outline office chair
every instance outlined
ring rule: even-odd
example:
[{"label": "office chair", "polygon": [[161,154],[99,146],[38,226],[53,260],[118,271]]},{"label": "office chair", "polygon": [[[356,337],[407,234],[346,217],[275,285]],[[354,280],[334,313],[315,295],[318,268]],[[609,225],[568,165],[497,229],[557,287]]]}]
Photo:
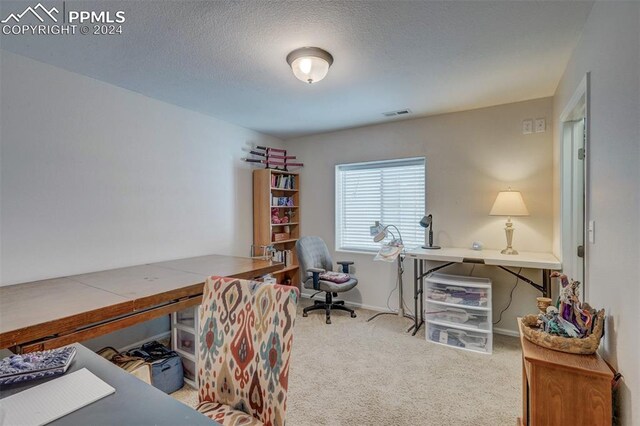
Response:
[{"label": "office chair", "polygon": [[[325,292],[325,302],[314,300],[314,305],[303,308],[303,317],[307,317],[309,312],[315,310],[325,310],[326,320],[326,324],[331,324],[331,310],[341,310],[349,312],[352,318],[356,318],[356,313],[351,309],[344,306],[344,301],[333,301],[333,297],[337,297],[339,292],[345,292],[355,287],[358,283],[357,279],[352,276],[346,277],[347,281],[340,283],[334,282],[327,279],[326,273],[333,271],[333,263],[326,245],[320,237],[311,236],[307,236],[299,239],[296,243],[296,251],[300,266],[301,279],[305,288],[316,290],[320,292]],[[342,265],[342,274],[349,274],[349,266],[355,262],[349,261],[340,261],[336,263]]]},{"label": "office chair", "polygon": [[199,339],[198,403],[197,410],[224,426],[239,425],[255,426],[262,425],[283,426],[285,422],[287,392],[294,323],[299,295],[298,289],[294,287],[221,277],[211,277],[206,280],[200,312]]}]

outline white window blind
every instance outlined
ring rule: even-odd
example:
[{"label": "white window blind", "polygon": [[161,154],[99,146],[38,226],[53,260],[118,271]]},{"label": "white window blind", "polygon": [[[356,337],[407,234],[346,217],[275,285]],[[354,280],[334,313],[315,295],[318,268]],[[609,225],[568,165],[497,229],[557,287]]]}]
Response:
[{"label": "white window blind", "polygon": [[425,158],[411,158],[405,159],[340,165],[336,166],[336,250],[354,250],[377,251],[381,243],[374,243],[370,234],[370,227],[378,220],[384,225],[394,225],[399,228],[406,247],[418,246],[424,244],[424,229],[418,224],[425,212]]}]

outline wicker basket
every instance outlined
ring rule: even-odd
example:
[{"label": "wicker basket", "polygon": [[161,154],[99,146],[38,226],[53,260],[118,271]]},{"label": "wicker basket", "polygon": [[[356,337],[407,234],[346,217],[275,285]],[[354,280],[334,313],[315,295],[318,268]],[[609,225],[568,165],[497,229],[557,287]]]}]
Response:
[{"label": "wicker basket", "polygon": [[599,345],[600,340],[603,335],[604,329],[604,319],[605,315],[604,308],[597,313],[595,326],[592,334],[585,338],[570,338],[552,335],[541,330],[537,326],[537,315],[527,315],[521,319],[522,325],[522,331],[525,338],[535,344],[546,348],[558,351],[575,354],[591,354],[595,353]]}]

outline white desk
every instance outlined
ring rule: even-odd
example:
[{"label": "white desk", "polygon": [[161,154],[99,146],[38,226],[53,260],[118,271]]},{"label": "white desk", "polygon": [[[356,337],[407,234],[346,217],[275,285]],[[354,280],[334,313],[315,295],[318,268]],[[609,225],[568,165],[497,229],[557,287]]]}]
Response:
[{"label": "white desk", "polygon": [[[517,277],[542,292],[543,296],[548,297],[550,290],[550,276],[551,270],[560,270],[562,265],[559,260],[551,253],[533,252],[521,252],[517,255],[509,255],[501,254],[499,250],[475,250],[464,248],[452,248],[430,249],[415,248],[406,250],[406,256],[414,260],[414,288],[415,322],[412,328],[414,336],[424,321],[423,298],[424,278],[434,272],[456,263],[467,263],[491,265],[496,266]],[[531,280],[507,268],[508,267],[529,268],[542,270],[542,285],[538,284]],[[425,272],[425,261],[435,261],[444,263]]]}]

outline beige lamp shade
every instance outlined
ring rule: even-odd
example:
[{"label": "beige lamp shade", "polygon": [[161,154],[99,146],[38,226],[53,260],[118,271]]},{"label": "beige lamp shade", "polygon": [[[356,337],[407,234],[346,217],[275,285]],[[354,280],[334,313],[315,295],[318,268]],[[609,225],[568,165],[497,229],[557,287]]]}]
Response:
[{"label": "beige lamp shade", "polygon": [[490,212],[490,215],[495,216],[528,216],[529,213],[521,195],[520,191],[503,191],[499,192],[497,197]]}]

